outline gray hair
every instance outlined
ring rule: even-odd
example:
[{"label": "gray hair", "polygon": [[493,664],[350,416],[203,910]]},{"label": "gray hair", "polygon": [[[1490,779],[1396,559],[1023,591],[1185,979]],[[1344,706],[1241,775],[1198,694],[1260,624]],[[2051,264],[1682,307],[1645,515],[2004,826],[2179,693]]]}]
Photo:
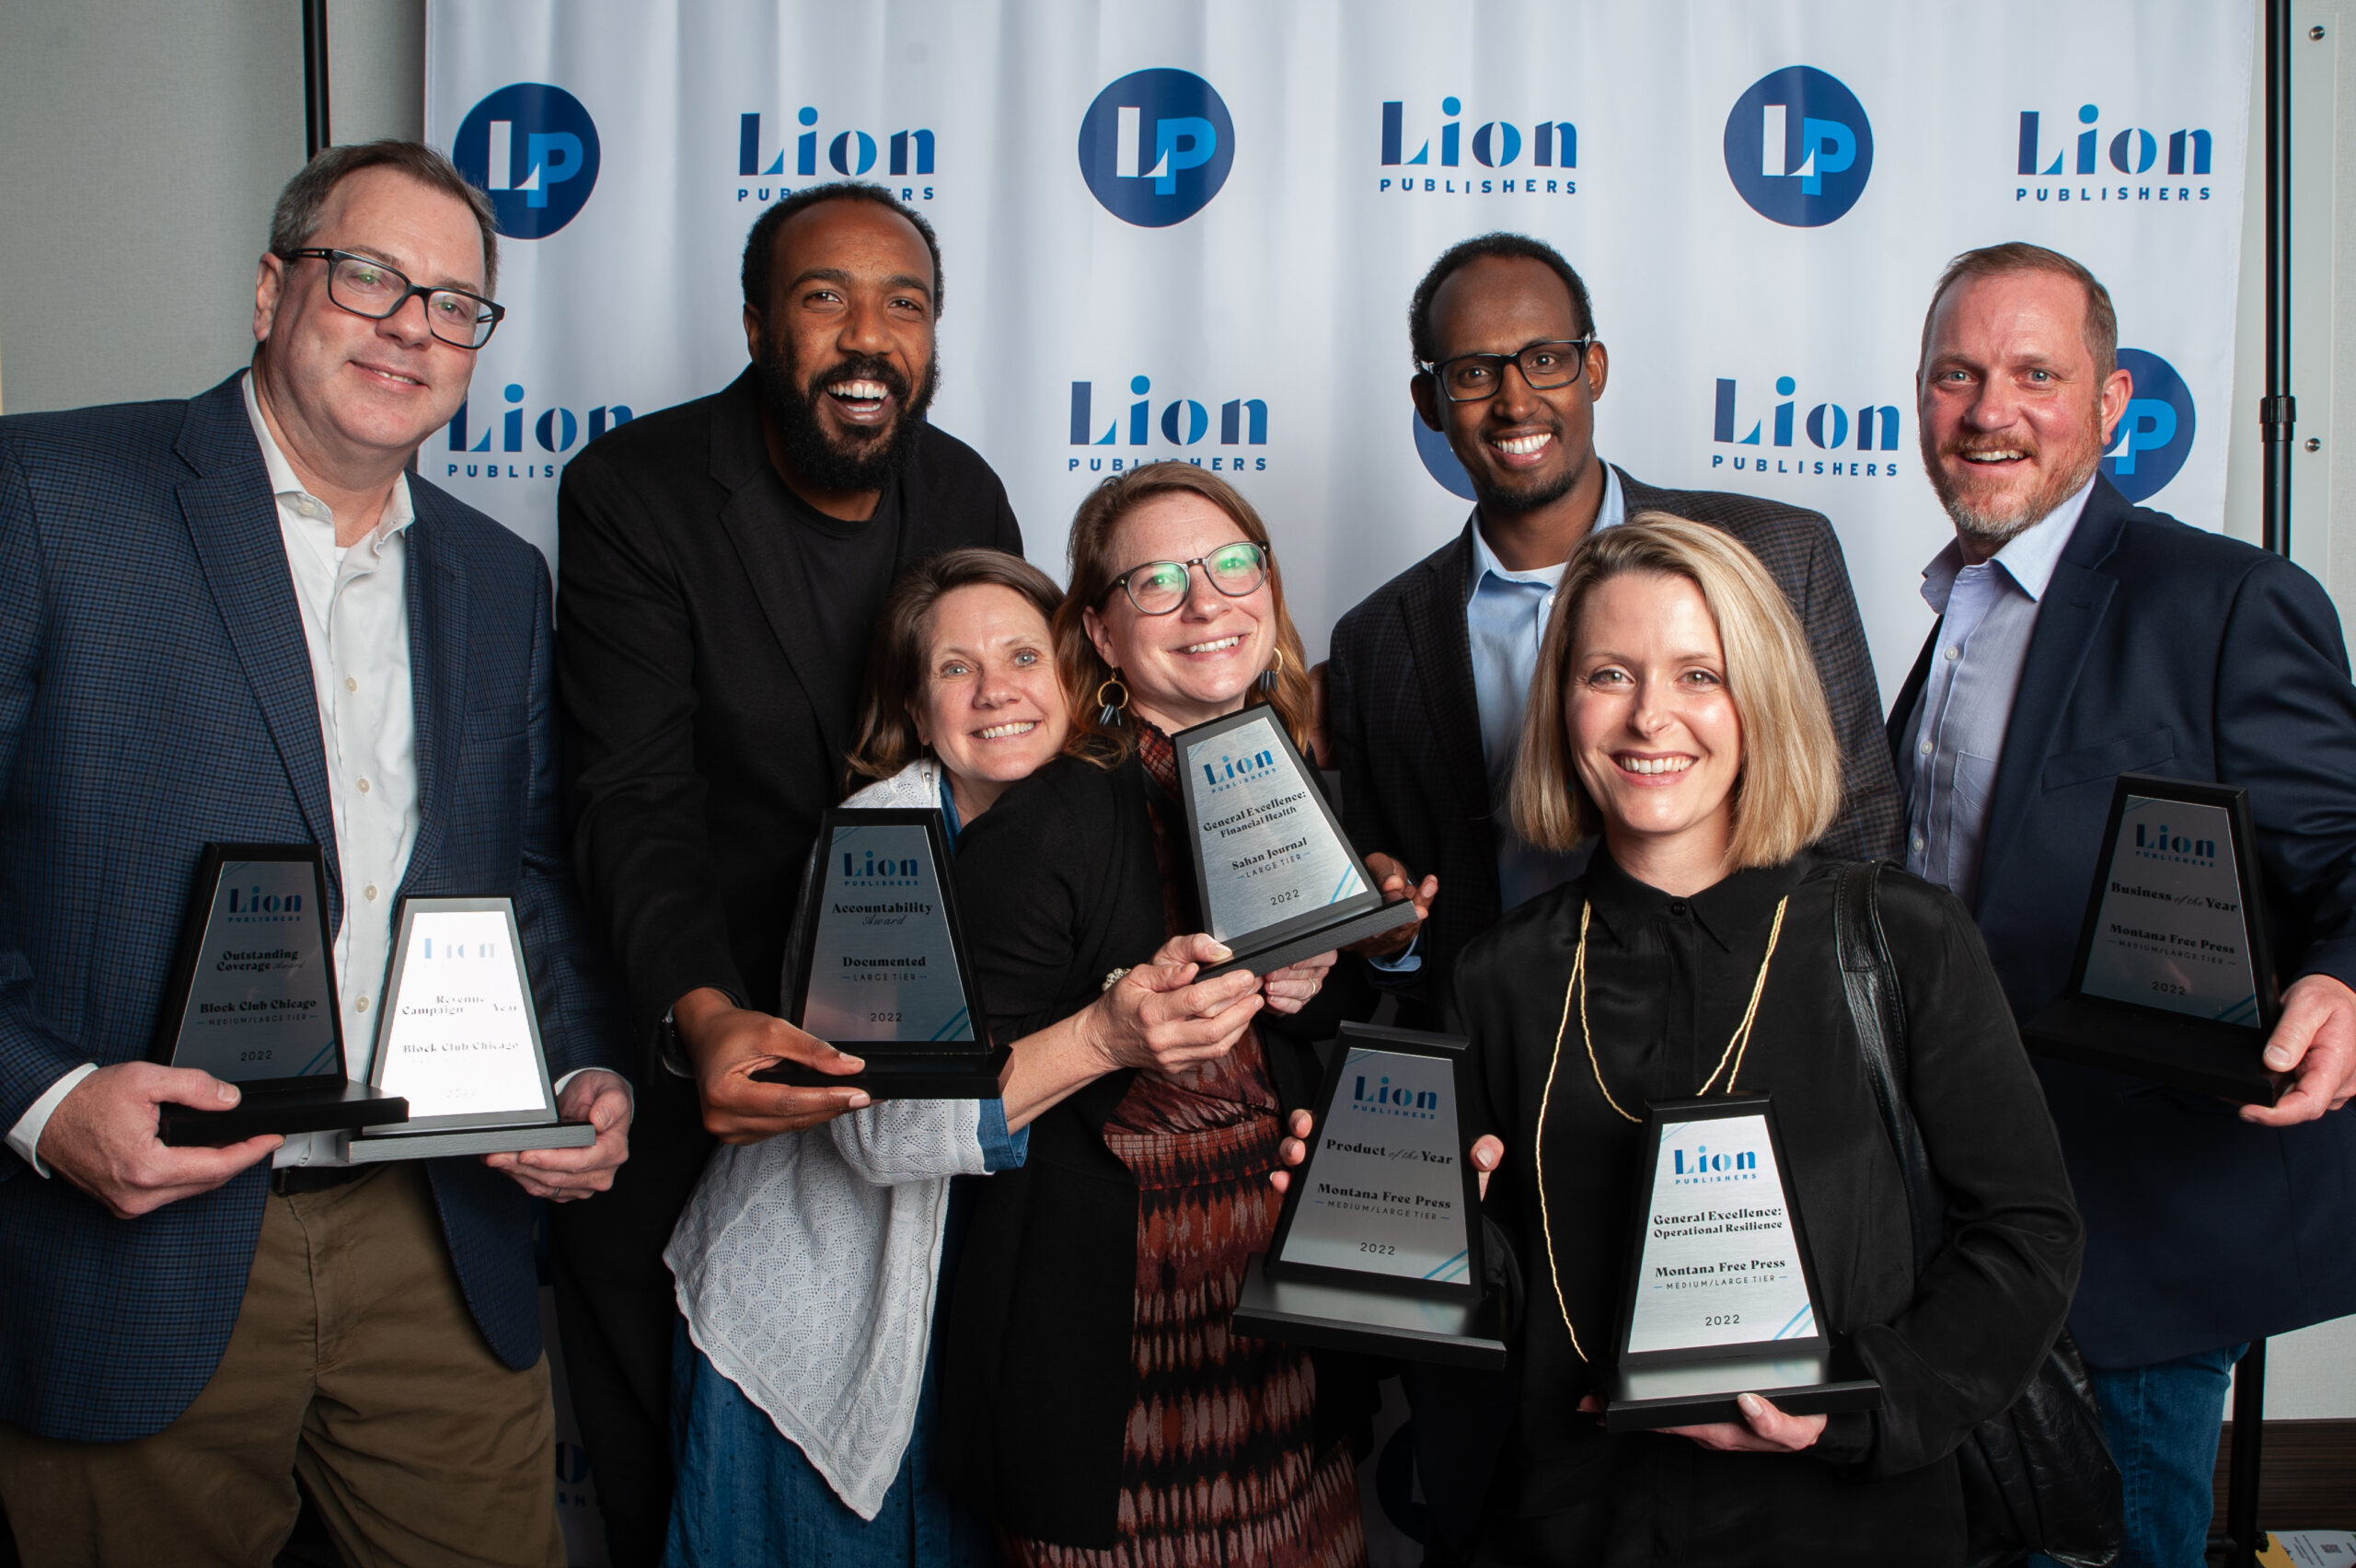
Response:
[{"label": "gray hair", "polygon": [[497,219],[488,195],[465,179],[446,155],[424,144],[395,138],[322,148],[283,189],[273,213],[269,238],[270,254],[284,259],[309,246],[332,191],[348,177],[371,167],[390,167],[466,205],[479,228],[484,259],[484,292],[490,295],[495,289],[498,267]]}]

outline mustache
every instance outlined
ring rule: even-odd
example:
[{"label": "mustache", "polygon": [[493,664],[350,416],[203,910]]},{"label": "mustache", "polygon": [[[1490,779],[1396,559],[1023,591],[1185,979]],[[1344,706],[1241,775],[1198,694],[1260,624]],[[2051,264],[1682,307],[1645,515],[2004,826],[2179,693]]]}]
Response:
[{"label": "mustache", "polygon": [[2039,444],[2030,440],[2014,439],[2000,440],[1964,437],[1952,439],[1940,445],[1938,452],[1941,456],[1966,456],[2001,453],[2017,453],[2028,458],[2040,455]]},{"label": "mustache", "polygon": [[906,410],[909,401],[911,387],[907,378],[888,359],[872,355],[853,355],[846,358],[810,377],[804,386],[805,397],[813,404],[829,394],[827,389],[839,383],[857,380],[872,380],[884,385],[896,402]]}]

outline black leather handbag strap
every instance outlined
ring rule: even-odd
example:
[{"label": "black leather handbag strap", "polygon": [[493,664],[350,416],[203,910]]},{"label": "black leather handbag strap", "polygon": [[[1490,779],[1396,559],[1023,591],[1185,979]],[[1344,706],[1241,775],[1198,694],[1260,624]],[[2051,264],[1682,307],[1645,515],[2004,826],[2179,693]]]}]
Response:
[{"label": "black leather handbag strap", "polygon": [[1838,871],[1836,890],[1836,945],[1846,997],[1860,1042],[1863,1061],[1898,1163],[1908,1203],[1917,1274],[1923,1271],[1945,1240],[1945,1201],[1931,1168],[1906,1092],[1907,1029],[1903,1001],[1880,917],[1877,888],[1882,861],[1846,863]]},{"label": "black leather handbag strap", "polygon": [[[2115,1562],[2123,1545],[2120,1476],[2107,1449],[2101,1415],[2081,1357],[2064,1328],[2020,1398],[2005,1411],[1975,1425],[1956,1450],[1969,1533],[1965,1561],[1974,1568],[2017,1562],[2023,1551],[2038,1551],[2071,1568],[2101,1568]],[[1836,884],[1836,949],[1864,1064],[1900,1168],[1910,1215],[1918,1278],[1945,1240],[1946,1209],[1907,1095],[1907,1027],[1903,999],[1880,917],[1877,888],[1882,861],[1842,865]]]}]

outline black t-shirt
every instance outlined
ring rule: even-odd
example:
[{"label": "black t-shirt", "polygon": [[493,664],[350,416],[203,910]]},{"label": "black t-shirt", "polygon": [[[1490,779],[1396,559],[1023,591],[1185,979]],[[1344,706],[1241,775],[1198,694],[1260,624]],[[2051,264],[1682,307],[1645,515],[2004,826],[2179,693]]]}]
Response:
[{"label": "black t-shirt", "polygon": [[[848,522],[820,512],[777,479],[782,519],[774,540],[810,586],[807,602],[810,629],[826,667],[849,673],[863,673],[874,620],[895,578],[901,540],[901,486],[896,478],[887,485],[871,518]],[[821,716],[834,734],[854,736],[862,678],[855,677],[829,684],[812,695],[830,710]]]}]

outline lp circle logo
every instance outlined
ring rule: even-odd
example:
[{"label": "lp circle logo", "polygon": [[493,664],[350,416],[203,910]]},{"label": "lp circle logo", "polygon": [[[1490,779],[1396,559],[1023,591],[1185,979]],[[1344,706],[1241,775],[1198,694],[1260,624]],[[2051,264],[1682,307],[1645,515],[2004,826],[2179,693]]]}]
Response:
[{"label": "lp circle logo", "polygon": [[1831,224],[1844,215],[1862,195],[1872,169],[1873,144],[1869,121],[1858,100],[1838,78],[1808,66],[1792,66],[1771,74],[1751,86],[1736,102],[1724,129],[1723,148],[1728,176],[1742,197],[1760,215],[1788,226],[1811,227]]},{"label": "lp circle logo", "polygon": [[1426,471],[1435,481],[1452,493],[1467,501],[1477,500],[1470,477],[1454,453],[1445,433],[1432,430],[1424,423],[1419,413],[1411,408],[1409,414],[1416,451]]},{"label": "lp circle logo", "polygon": [[1206,79],[1181,69],[1157,68],[1135,72],[1112,83],[1097,96],[1081,121],[1077,150],[1083,179],[1101,204],[1115,216],[1137,226],[1161,227],[1178,224],[1205,207],[1221,190],[1233,162],[1234,132],[1229,110],[1216,89]]},{"label": "lp circle logo", "polygon": [[2129,372],[2132,381],[2131,399],[2113,432],[2112,445],[2102,460],[2102,468],[2128,501],[2140,504],[2168,484],[2181,469],[2195,438],[2195,410],[2190,392],[2169,363],[2148,352],[2122,347],[2117,352],[2119,367]]},{"label": "lp circle logo", "polygon": [[502,87],[479,102],[464,119],[452,145],[452,159],[465,178],[490,194],[500,233],[511,238],[536,239],[560,231],[581,211],[595,188],[601,160],[595,126],[581,102],[563,88],[545,84],[523,83]]}]

